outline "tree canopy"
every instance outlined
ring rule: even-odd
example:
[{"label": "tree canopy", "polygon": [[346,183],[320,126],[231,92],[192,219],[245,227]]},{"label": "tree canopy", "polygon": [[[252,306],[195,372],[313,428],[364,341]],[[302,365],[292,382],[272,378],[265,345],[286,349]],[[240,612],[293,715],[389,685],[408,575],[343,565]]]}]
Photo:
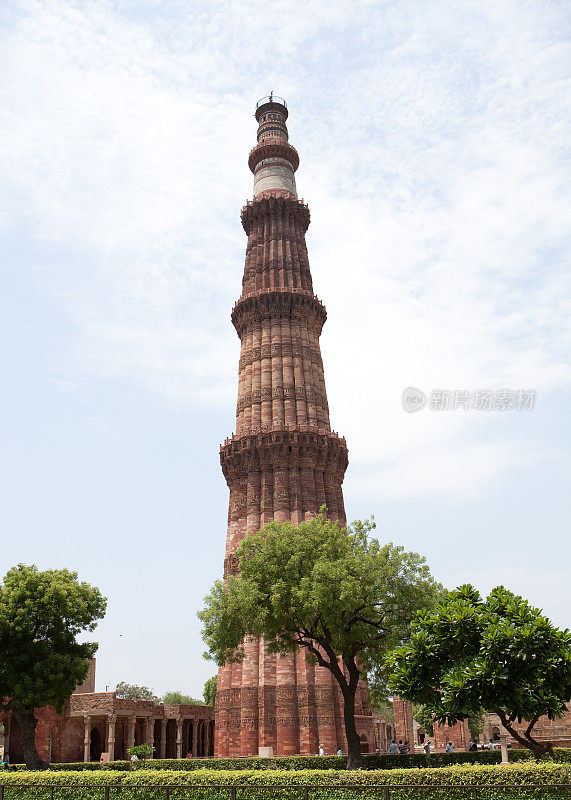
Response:
[{"label": "tree canopy", "polygon": [[186,704],[187,705],[205,705],[204,701],[193,698],[176,690],[166,692],[163,698],[163,703],[166,705]]},{"label": "tree canopy", "polygon": [[[543,714],[552,719],[562,716],[571,697],[571,632],[559,630],[538,610],[521,597],[500,586],[494,589],[484,602],[472,585],[464,585],[451,592],[433,609],[419,611],[412,623],[410,641],[395,650],[386,661],[391,672],[390,685],[404,699],[425,705],[437,721],[451,724],[470,717],[475,718],[483,711],[494,711],[514,739],[532,751],[537,759],[553,749],[550,742],[540,742],[532,737],[533,727]],[[525,730],[516,730],[514,723],[527,722]]]},{"label": "tree canopy", "polygon": [[131,684],[122,681],[117,684],[115,691],[118,698],[135,700],[139,699],[151,701],[159,703],[160,699],[155,695],[153,690],[146,686],[142,686]]},{"label": "tree canopy", "polygon": [[38,756],[35,745],[35,730],[37,721],[34,715],[35,708],[51,705],[60,711],[72,693],[86,678],[90,661],[97,649],[97,643],[75,641],[79,633],[92,631],[105,612],[107,602],[98,589],[77,580],[77,573],[66,569],[39,571],[36,566],[20,564],[7,572],[0,587],[0,697],[3,709],[12,711],[19,724],[22,749],[28,767],[38,769],[46,766]]},{"label": "tree canopy", "polygon": [[413,717],[423,729],[428,736],[434,736],[433,725],[433,717],[429,710],[423,704],[413,704],[412,709]]},{"label": "tree canopy", "polygon": [[217,676],[215,675],[205,681],[203,692],[204,701],[206,705],[211,706],[215,706],[215,700],[217,688]]},{"label": "tree canopy", "polygon": [[413,614],[418,608],[433,604],[440,588],[432,578],[423,557],[390,544],[383,545],[368,535],[375,526],[373,521],[356,522],[347,529],[325,518],[323,509],[319,516],[299,524],[271,522],[258,533],[245,537],[238,549],[238,574],[216,583],[205,600],[205,607],[199,615],[203,623],[203,636],[208,648],[208,656],[222,664],[243,659],[243,641],[246,636],[263,637],[269,651],[284,654],[304,646],[309,657],[330,670],[340,687],[344,700],[344,720],[349,752],[348,767],[358,767],[362,762],[354,712],[358,681],[383,660],[388,650],[403,640]]}]

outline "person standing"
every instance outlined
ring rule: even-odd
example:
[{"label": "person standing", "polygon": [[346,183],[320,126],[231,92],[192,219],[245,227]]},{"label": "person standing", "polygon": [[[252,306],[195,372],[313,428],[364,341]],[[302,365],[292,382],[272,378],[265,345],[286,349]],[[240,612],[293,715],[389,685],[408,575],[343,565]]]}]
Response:
[{"label": "person standing", "polygon": [[428,738],[426,742],[424,745],[424,751],[426,754],[430,754],[430,741]]},{"label": "person standing", "polygon": [[448,741],[448,742],[445,749],[447,754],[452,754],[454,750],[453,744],[452,741]]},{"label": "person standing", "polygon": [[399,753],[398,746],[395,739],[394,741],[394,738],[389,747],[389,754],[391,755],[395,755]]},{"label": "person standing", "polygon": [[318,752],[319,756],[324,756],[325,754],[324,748],[322,744],[319,745],[319,750]]}]

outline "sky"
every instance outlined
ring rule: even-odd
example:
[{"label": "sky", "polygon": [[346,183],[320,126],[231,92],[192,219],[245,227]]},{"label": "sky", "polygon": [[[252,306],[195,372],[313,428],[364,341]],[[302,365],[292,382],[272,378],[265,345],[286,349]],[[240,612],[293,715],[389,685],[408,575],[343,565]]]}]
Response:
[{"label": "sky", "polygon": [[[75,570],[108,597],[107,615],[98,627],[98,691],[124,681],[201,696],[203,683],[217,668],[204,659],[197,611],[223,567],[228,493],[219,465],[219,444],[234,431],[239,343],[229,316],[240,293],[246,243],[238,213],[253,191],[247,156],[256,141],[255,103],[271,90],[288,100],[290,140],[301,156],[296,186],[312,212],[307,241],[315,290],[329,312],[321,339],[332,424],[347,439],[350,461],[343,488],[349,520],[375,515],[377,536],[425,555],[435,576],[450,588],[470,581],[484,594],[499,583],[524,596],[562,627],[571,626],[570,536],[570,181],[569,156],[571,21],[568,2],[492,0],[340,0],[128,1],[6,0],[0,5],[0,215],[2,412],[0,473],[1,575],[18,562]],[[531,410],[403,410],[405,388],[433,391],[535,391]]]}]

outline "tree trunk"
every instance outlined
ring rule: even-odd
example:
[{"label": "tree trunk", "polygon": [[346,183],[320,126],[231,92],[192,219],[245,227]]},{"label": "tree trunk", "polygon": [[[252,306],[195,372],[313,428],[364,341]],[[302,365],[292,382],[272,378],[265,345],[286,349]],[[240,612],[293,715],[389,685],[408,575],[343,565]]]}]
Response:
[{"label": "tree trunk", "polygon": [[20,741],[25,762],[28,770],[42,770],[47,769],[49,765],[40,758],[37,752],[35,741],[35,733],[37,724],[37,720],[33,710],[17,708],[13,708],[12,711],[19,725],[20,731]]},{"label": "tree trunk", "polygon": [[531,737],[531,732],[539,715],[532,721],[524,733],[521,734],[511,725],[507,716],[501,709],[495,709],[501,721],[503,726],[512,736],[519,743],[531,751],[536,761],[539,762],[546,754],[553,758],[553,746],[552,742],[541,742]]},{"label": "tree trunk", "polygon": [[359,769],[363,767],[363,760],[361,752],[361,745],[360,738],[357,732],[355,721],[355,699],[356,689],[350,686],[343,692],[344,700],[344,718],[345,730],[348,747],[348,756],[347,769]]}]

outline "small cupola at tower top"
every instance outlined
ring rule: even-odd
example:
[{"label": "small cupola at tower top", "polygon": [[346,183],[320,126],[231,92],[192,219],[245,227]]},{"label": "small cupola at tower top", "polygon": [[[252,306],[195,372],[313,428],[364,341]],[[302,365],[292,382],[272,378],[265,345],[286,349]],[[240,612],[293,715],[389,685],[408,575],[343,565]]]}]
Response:
[{"label": "small cupola at tower top", "polygon": [[286,123],[288,113],[286,101],[282,98],[273,95],[273,93],[257,101],[255,116],[259,124],[257,135],[258,143],[267,137],[277,137],[288,141],[288,134]]},{"label": "small cupola at tower top", "polygon": [[294,174],[299,164],[299,158],[296,150],[289,143],[286,122],[288,115],[286,100],[271,93],[259,100],[256,106],[255,116],[258,123],[257,139],[258,143],[250,153],[249,166],[254,175],[254,198],[267,191],[272,190],[298,198]]}]

